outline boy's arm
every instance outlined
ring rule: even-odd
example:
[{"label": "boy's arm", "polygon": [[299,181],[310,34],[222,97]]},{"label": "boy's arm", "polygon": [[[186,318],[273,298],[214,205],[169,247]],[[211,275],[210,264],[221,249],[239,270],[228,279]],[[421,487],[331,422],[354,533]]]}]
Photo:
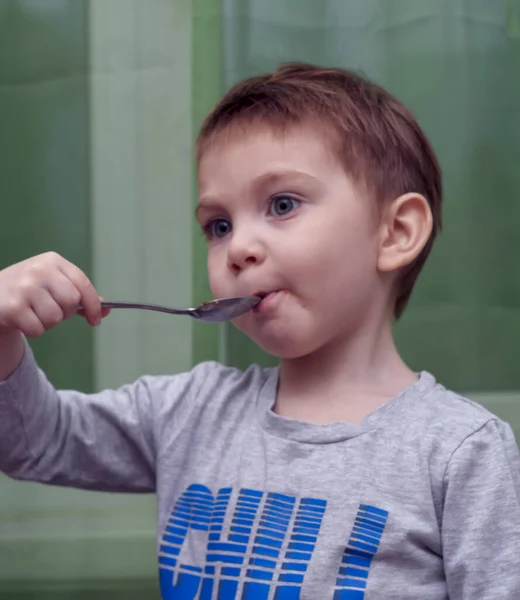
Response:
[{"label": "boy's arm", "polygon": [[15,369],[20,363],[24,354],[24,339],[22,334],[17,330],[0,333],[0,382],[4,381]]},{"label": "boy's arm", "polygon": [[100,490],[115,491],[152,492],[155,488],[155,456],[152,394],[161,390],[150,390],[155,378],[143,378],[118,390],[89,395],[71,391],[56,391],[36,364],[30,347],[25,344],[25,354],[22,361],[5,381],[0,382],[0,470],[14,478]]},{"label": "boy's arm", "polygon": [[443,555],[449,596],[450,600],[511,600],[520,598],[520,458],[513,432],[508,425],[493,418],[477,431],[465,439],[452,455],[445,474],[445,497],[442,528]]},{"label": "boy's arm", "polygon": [[175,423],[179,417],[179,397],[191,389],[189,374],[172,378],[144,378],[119,390],[90,395],[69,391],[57,392],[38,368],[22,334],[28,337],[37,337],[79,312],[91,326],[99,325],[109,311],[102,308],[99,295],[86,275],[77,267],[56,253],[48,252],[28,259],[0,271],[0,470],[16,478],[95,489],[119,491],[153,491],[155,486],[155,423],[166,420],[171,430],[171,418],[154,420],[154,403],[162,410],[175,411]]}]

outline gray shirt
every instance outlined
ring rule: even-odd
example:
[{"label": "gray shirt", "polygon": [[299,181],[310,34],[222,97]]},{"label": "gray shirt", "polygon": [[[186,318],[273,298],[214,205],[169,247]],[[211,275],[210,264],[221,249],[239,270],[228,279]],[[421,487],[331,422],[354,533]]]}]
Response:
[{"label": "gray shirt", "polygon": [[315,425],[284,418],[272,413],[279,371],[253,366],[244,372],[215,363],[202,363],[187,373],[164,377],[145,377],[116,391],[87,395],[72,391],[56,391],[36,365],[28,348],[22,363],[7,381],[0,383],[0,470],[15,478],[90,489],[127,492],[157,492],[158,502],[158,563],[163,599],[196,600],[509,600],[520,598],[520,457],[511,428],[482,407],[441,387],[429,373],[421,373],[418,381],[356,425],[344,423]]}]

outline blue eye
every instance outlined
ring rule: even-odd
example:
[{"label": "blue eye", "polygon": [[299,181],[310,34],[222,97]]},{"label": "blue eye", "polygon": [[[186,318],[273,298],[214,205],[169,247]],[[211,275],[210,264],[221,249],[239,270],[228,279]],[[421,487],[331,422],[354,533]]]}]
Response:
[{"label": "blue eye", "polygon": [[300,206],[301,202],[295,198],[286,195],[282,195],[276,197],[272,199],[269,209],[270,214],[274,216],[284,216],[288,214]]},{"label": "blue eye", "polygon": [[212,219],[204,228],[204,232],[208,238],[220,238],[224,237],[230,233],[232,229],[232,225],[231,222],[225,219]]}]

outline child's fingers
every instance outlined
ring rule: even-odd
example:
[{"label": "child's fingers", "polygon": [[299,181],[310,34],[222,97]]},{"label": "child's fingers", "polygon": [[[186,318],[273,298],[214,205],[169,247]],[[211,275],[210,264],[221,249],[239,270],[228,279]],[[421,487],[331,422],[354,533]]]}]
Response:
[{"label": "child's fingers", "polygon": [[81,303],[81,293],[70,279],[64,275],[61,271],[57,270],[54,275],[47,284],[46,288],[63,312],[63,319],[67,319],[76,314]]},{"label": "child's fingers", "polygon": [[49,291],[43,288],[36,289],[30,298],[30,307],[38,319],[42,324],[45,330],[51,329],[59,324],[64,318],[64,314],[63,310],[53,297]]},{"label": "child's fingers", "polygon": [[[101,319],[103,319],[108,316],[111,312],[111,308],[102,307],[101,312]],[[86,318],[84,311],[82,309],[77,311],[77,314],[85,318]],[[100,298],[100,302],[102,302],[104,298]]]},{"label": "child's fingers", "polygon": [[102,317],[102,313],[100,299],[93,285],[85,274],[77,267],[63,258],[59,265],[60,270],[74,285],[79,292],[80,296],[80,300],[76,308],[83,307],[83,315],[91,325],[98,325]]},{"label": "child's fingers", "polygon": [[24,311],[17,315],[16,329],[18,330],[27,337],[32,338],[40,337],[45,331],[45,327],[31,308],[27,307]]}]

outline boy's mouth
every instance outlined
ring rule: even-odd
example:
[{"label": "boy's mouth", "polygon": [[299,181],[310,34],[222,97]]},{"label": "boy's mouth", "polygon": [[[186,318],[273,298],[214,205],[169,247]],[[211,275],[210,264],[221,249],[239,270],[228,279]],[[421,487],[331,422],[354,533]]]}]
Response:
[{"label": "boy's mouth", "polygon": [[261,301],[253,308],[253,312],[263,312],[263,310],[267,309],[270,303],[274,298],[274,297],[283,291],[279,289],[268,292],[262,291],[257,292],[253,295],[261,298]]}]

